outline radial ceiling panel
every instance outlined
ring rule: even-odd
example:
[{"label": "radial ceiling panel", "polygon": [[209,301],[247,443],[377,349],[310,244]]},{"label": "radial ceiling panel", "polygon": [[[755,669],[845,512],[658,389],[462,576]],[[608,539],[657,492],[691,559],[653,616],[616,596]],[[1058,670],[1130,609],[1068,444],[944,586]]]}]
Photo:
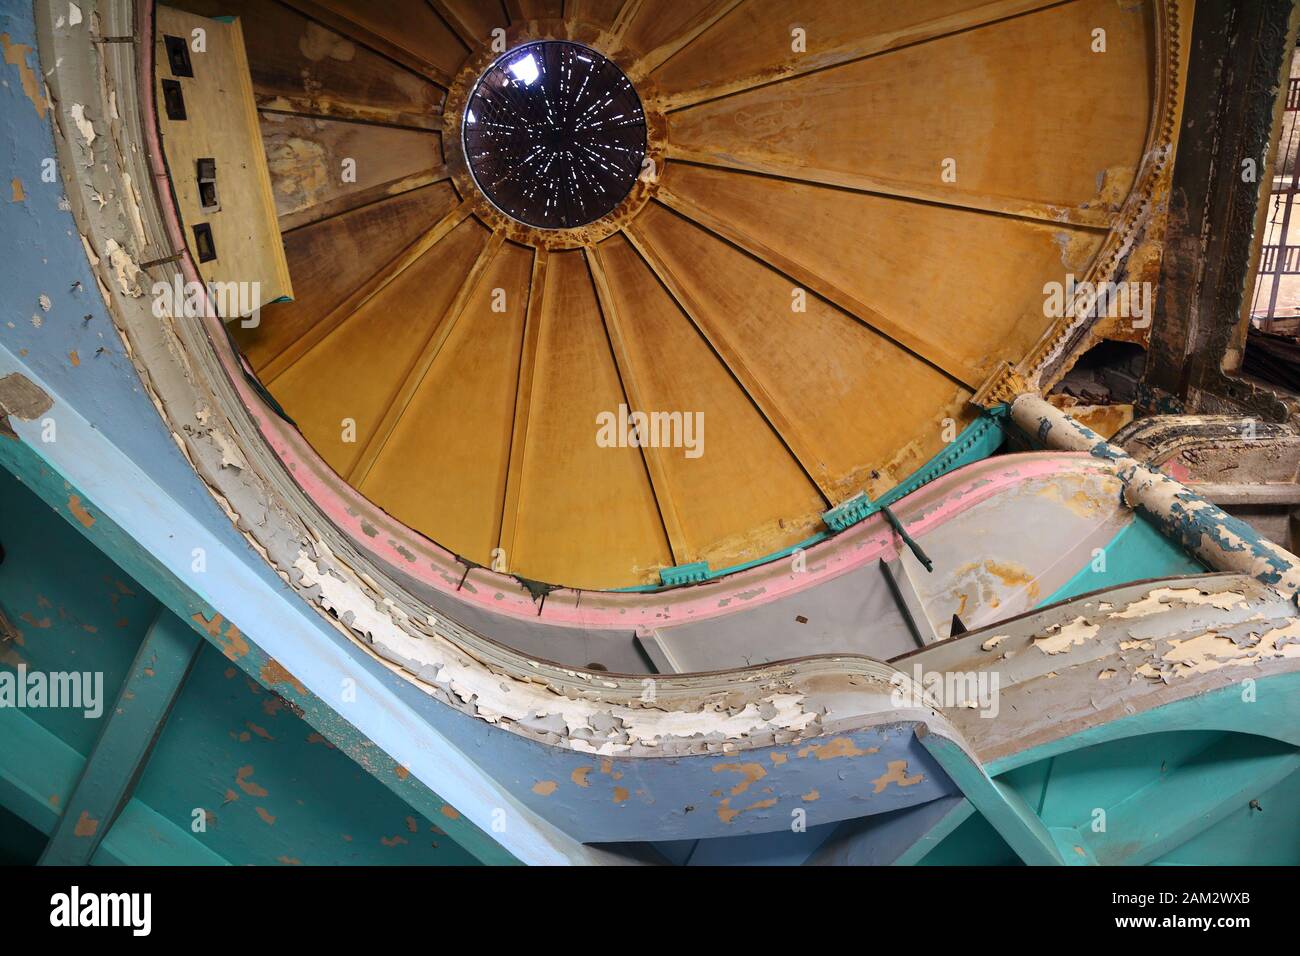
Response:
[{"label": "radial ceiling panel", "polygon": [[548,256],[542,302],[530,319],[538,322],[535,352],[524,360],[533,362],[532,387],[522,396],[526,414],[516,416],[518,463],[512,461],[501,545],[507,568],[544,581],[566,580],[578,587],[600,587],[612,567],[630,569],[637,579],[674,563],[641,450],[623,441],[604,448],[598,442],[598,415],[614,413],[627,401],[583,252],[566,250]]},{"label": "radial ceiling panel", "polygon": [[455,73],[467,54],[467,48],[449,24],[441,18],[426,0],[297,0],[290,0],[290,4],[340,31],[374,46],[384,53],[440,82]]},{"label": "radial ceiling panel", "polygon": [[624,0],[566,0],[565,8],[572,22],[584,22],[607,26],[614,23],[621,9],[624,5]]},{"label": "radial ceiling panel", "polygon": [[468,219],[351,314],[281,376],[271,382],[273,392],[283,403],[306,437],[336,471],[346,475],[376,432],[419,352],[442,323],[465,274],[470,270],[488,238],[485,229]]},{"label": "radial ceiling panel", "polygon": [[[699,455],[687,448],[653,447],[645,452],[678,562],[708,561],[713,567],[759,558],[773,549],[793,545],[814,533],[827,503],[761,414],[628,240],[616,235],[592,252],[609,328],[631,407],[641,409],[691,409],[703,427]],[[717,496],[717,488],[747,489],[731,496]],[[736,529],[747,529],[753,541],[735,540]]]},{"label": "radial ceiling panel", "polygon": [[504,245],[489,264],[424,375],[414,383],[410,401],[364,478],[357,478],[360,489],[408,525],[421,528],[456,553],[489,567],[499,541],[524,325],[534,252],[520,246]]},{"label": "radial ceiling panel", "polygon": [[[1036,12],[690,107],[671,115],[673,155],[836,184],[1060,220],[1064,209],[1077,220],[1109,224],[1112,203],[1126,197],[1145,150],[1152,92],[1150,11],[1140,4],[1119,4],[1111,0],[1079,0]],[[1106,53],[1092,53],[1093,30],[1106,30]],[[954,160],[955,182],[944,181],[945,160]]]},{"label": "radial ceiling panel", "polygon": [[187,0],[179,6],[209,17],[236,15],[242,22],[252,77],[260,109],[386,123],[436,130],[441,126],[438,115],[445,90],[408,70],[393,70],[393,61],[274,0]]},{"label": "radial ceiling panel", "polygon": [[377,199],[446,178],[439,133],[381,126],[357,122],[294,116],[262,111],[260,125],[281,229],[293,229]]},{"label": "radial ceiling panel", "polygon": [[485,2],[481,0],[431,0],[433,6],[447,24],[458,34],[465,45],[472,49],[491,36],[492,30],[505,26],[509,20],[502,2]]},{"label": "radial ceiling panel", "polygon": [[953,414],[970,393],[924,363],[913,361],[895,344],[815,296],[806,296],[797,309],[797,287],[777,272],[674,213],[658,207],[645,211],[630,232],[750,397],[785,440],[794,456],[834,505],[869,486],[879,491],[873,472],[894,472],[895,482],[924,462],[913,458],[910,443],[942,430],[941,418]]},{"label": "radial ceiling panel", "polygon": [[672,59],[671,65],[653,71],[652,77],[668,103],[679,106],[880,53],[893,48],[978,27],[1012,15],[1053,5],[1060,0],[997,0],[983,3],[970,0],[935,0],[901,3],[896,0],[855,0],[846,3],[823,0],[747,0],[728,13],[726,22],[698,39]]},{"label": "radial ceiling panel", "polygon": [[[984,214],[980,212],[688,164],[673,164],[666,173],[660,199],[686,217],[712,225],[779,268],[785,264],[814,288],[838,294],[847,310],[933,364],[975,387],[989,375],[998,361],[1017,361],[1047,327],[1041,286],[1031,287],[1021,281],[1026,272],[1045,276],[1067,271],[1082,276],[1103,242],[1105,231]],[[960,268],[954,268],[954,250],[960,249]]]},{"label": "radial ceiling panel", "polygon": [[[233,1],[222,6],[255,22],[249,58],[279,191],[281,223],[298,301],[266,306],[259,328],[234,330],[253,368],[327,463],[375,504],[465,559],[546,583],[601,589],[656,584],[663,568],[702,560],[716,570],[763,558],[822,530],[819,513],[861,491],[878,497],[948,447],[945,438],[977,414],[970,399],[1057,346],[1065,327],[1044,313],[1044,283],[1110,274],[1144,210],[1160,206],[1158,171],[1169,156],[1184,0],[843,0],[403,0],[385,5],[349,0]],[[499,64],[498,120],[527,160],[533,142],[561,158],[594,130],[582,116],[615,105],[581,78],[604,56],[630,81],[644,115],[646,157],[628,195],[606,215],[568,230],[527,225],[484,195],[462,136],[473,90]],[[605,448],[601,422],[621,408],[681,424],[675,438],[637,429]],[[570,58],[538,57],[539,72],[510,69],[525,46],[546,41],[572,43]],[[682,424],[703,418],[703,454],[688,454]],[[606,170],[568,183],[578,190],[605,180]],[[356,160],[355,180],[337,175],[345,159]]]},{"label": "radial ceiling panel", "polygon": [[457,202],[451,183],[444,182],[406,192],[288,232],[283,235],[291,275],[303,280],[292,302],[268,305],[257,327],[237,330],[244,352],[256,368],[262,368],[302,337],[374,274],[377,262],[390,261],[455,207]]}]

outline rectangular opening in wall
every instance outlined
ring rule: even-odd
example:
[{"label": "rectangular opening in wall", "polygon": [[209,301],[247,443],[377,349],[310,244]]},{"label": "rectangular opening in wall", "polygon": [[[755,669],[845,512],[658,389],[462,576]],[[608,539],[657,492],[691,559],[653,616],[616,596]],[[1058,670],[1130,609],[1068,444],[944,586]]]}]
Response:
[{"label": "rectangular opening in wall", "polygon": [[184,98],[179,81],[163,79],[162,85],[165,109],[169,119],[182,121],[187,119]]},{"label": "rectangular opening in wall", "polygon": [[193,77],[194,75],[187,42],[184,38],[172,36],[165,36],[164,41],[172,75],[178,77]]},{"label": "rectangular opening in wall", "polygon": [[196,252],[200,263],[216,259],[215,246],[210,225],[205,223],[193,226]]},{"label": "rectangular opening in wall", "polygon": [[197,181],[200,205],[204,211],[216,211],[221,208],[217,196],[215,158],[199,158],[197,162]]},{"label": "rectangular opening in wall", "polygon": [[1256,379],[1300,393],[1300,51],[1293,51],[1289,80],[1284,93],[1286,100],[1280,128],[1274,130],[1276,141],[1275,164],[1264,176],[1269,184],[1267,194],[1268,211],[1260,257],[1254,279],[1254,289],[1243,357],[1240,371]]}]

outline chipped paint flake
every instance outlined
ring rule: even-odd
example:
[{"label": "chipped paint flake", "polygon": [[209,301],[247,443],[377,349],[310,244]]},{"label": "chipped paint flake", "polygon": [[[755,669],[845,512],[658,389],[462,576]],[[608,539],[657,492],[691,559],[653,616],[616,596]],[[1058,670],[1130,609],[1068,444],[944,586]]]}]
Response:
[{"label": "chipped paint flake", "polygon": [[1223,610],[1231,610],[1245,605],[1245,599],[1242,594],[1235,592],[1211,593],[1193,588],[1174,588],[1164,587],[1153,590],[1145,597],[1126,606],[1124,610],[1112,613],[1112,617],[1122,619],[1141,618],[1167,610],[1172,604],[1187,606],[1210,606]]},{"label": "chipped paint flake", "polygon": [[820,715],[807,705],[804,693],[779,691],[736,707],[726,707],[724,693],[707,699],[694,709],[664,710],[634,706],[629,703],[595,705],[589,700],[571,698],[536,682],[498,674],[465,656],[440,637],[417,637],[398,622],[410,622],[391,602],[358,601],[354,586],[326,568],[327,556],[314,560],[303,550],[294,563],[302,588],[317,590],[317,601],[349,628],[414,668],[431,674],[431,683],[472,708],[472,712],[491,723],[560,726],[564,743],[577,752],[605,755],[625,753],[636,747],[662,752],[664,744],[687,739],[708,750],[708,737],[719,741],[744,739],[755,733],[804,732],[816,727]]},{"label": "chipped paint flake", "polygon": [[74,827],[74,835],[79,838],[85,838],[94,836],[98,830],[99,820],[91,817],[87,811],[83,810],[80,815]]},{"label": "chipped paint flake", "polygon": [[86,117],[84,104],[78,103],[73,103],[70,108],[70,117],[78,130],[85,144],[89,149],[97,137],[92,121]]},{"label": "chipped paint flake", "polygon": [[912,775],[907,774],[907,761],[903,760],[889,762],[885,773],[873,780],[873,794],[881,794],[890,784],[894,784],[901,788],[911,787],[923,781],[925,776],[919,773]]},{"label": "chipped paint flake", "polygon": [[70,512],[83,527],[88,528],[92,527],[96,520],[95,516],[90,513],[82,503],[81,498],[74,494],[69,496],[68,503],[68,508]]},{"label": "chipped paint flake", "polygon": [[1054,626],[1048,629],[1048,635],[1033,639],[1033,645],[1048,655],[1060,654],[1095,637],[1100,631],[1100,625],[1089,623],[1082,615],[1067,624]]},{"label": "chipped paint flake", "polygon": [[742,779],[733,786],[730,791],[732,796],[736,796],[748,790],[751,785],[766,777],[767,771],[757,761],[747,763],[725,763],[715,764],[712,768],[712,773],[722,773],[726,772],[740,774]]}]

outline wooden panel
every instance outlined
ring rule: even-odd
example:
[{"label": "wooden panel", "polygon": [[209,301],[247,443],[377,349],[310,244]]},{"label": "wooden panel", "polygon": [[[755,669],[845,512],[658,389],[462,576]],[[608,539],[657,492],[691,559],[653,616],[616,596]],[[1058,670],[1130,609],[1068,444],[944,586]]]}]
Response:
[{"label": "wooden panel", "polygon": [[794,312],[793,284],[769,268],[660,206],[651,206],[629,231],[666,270],[665,280],[822,489],[834,504],[864,489],[874,498],[942,449],[942,419],[970,415],[961,406],[972,394],[830,305],[808,295],[805,312]]},{"label": "wooden panel", "polygon": [[566,7],[566,17],[571,21],[582,21],[604,25],[609,25],[615,22],[619,12],[624,4],[624,0],[567,0]]},{"label": "wooden panel", "polygon": [[[382,197],[389,191],[400,192],[419,187],[444,176],[440,134],[360,123],[268,113],[262,113],[261,128],[281,229],[288,230]],[[354,181],[344,181],[346,159],[354,161]]]},{"label": "wooden panel", "polygon": [[1102,241],[1099,233],[884,197],[787,182],[746,174],[674,164],[665,171],[666,197],[678,194],[819,276],[917,337],[921,354],[943,351],[974,370],[976,386],[1003,360],[1019,361],[1051,321],[1044,313],[1043,283],[1064,280],[1069,271],[1081,279]]},{"label": "wooden panel", "polygon": [[544,19],[558,19],[564,16],[564,0],[504,0],[505,5],[513,24],[523,20]]},{"label": "wooden panel", "polygon": [[508,27],[509,19],[499,0],[431,0],[435,8],[471,49],[475,49],[481,45],[490,42],[492,29]]},{"label": "wooden panel", "polygon": [[[520,350],[533,256],[532,250],[507,244],[489,266],[360,490],[391,514],[455,552],[488,567],[498,540],[509,455]],[[494,289],[504,290],[504,312],[492,311]]]},{"label": "wooden panel", "polygon": [[289,4],[329,27],[415,70],[444,86],[453,78],[469,51],[455,33],[424,0],[384,0],[380,3],[361,0],[288,0]]},{"label": "wooden panel", "polygon": [[641,4],[628,26],[623,38],[624,47],[643,56],[653,54],[662,48],[675,46],[677,42],[692,38],[704,27],[712,23],[720,12],[735,5],[735,0],[674,0],[670,5],[652,0],[641,0]]},{"label": "wooden panel", "polygon": [[[271,384],[272,391],[307,439],[333,469],[345,475],[373,433],[418,352],[445,313],[488,235],[472,218],[466,220],[385,287]],[[355,441],[345,441],[343,419],[355,421]]]},{"label": "wooden panel", "polygon": [[[657,30],[650,30],[648,36],[632,36],[632,43],[649,43],[657,41],[657,45],[646,48],[629,73],[631,79],[638,81],[695,43],[700,37],[719,29],[722,21],[739,6],[743,4],[743,0],[714,0],[710,3],[684,4],[680,6],[693,8],[694,13],[670,34]],[[679,11],[675,5],[674,12]]]},{"label": "wooden panel", "polygon": [[293,301],[269,304],[263,308],[257,328],[245,329],[240,322],[232,324],[232,332],[256,371],[304,333],[458,203],[451,184],[444,182],[406,193],[294,231],[283,238],[296,296]]},{"label": "wooden panel", "polygon": [[243,25],[254,89],[259,107],[297,113],[373,121],[440,130],[443,91],[431,82],[408,71],[393,68],[391,61],[289,8],[270,0],[179,0],[174,5],[205,16],[238,15]]},{"label": "wooden panel", "polygon": [[379,425],[368,440],[362,454],[345,477],[353,486],[360,486],[383,451],[393,431],[418,391],[423,381],[480,285],[486,271],[493,263],[504,244],[504,236],[498,232],[492,232],[470,269],[462,279],[458,292],[399,383]]},{"label": "wooden panel", "polygon": [[[222,23],[165,6],[157,9],[156,61],[159,65],[155,90],[163,146],[189,248],[206,282],[260,283],[258,302],[268,302],[293,292],[278,229],[239,21]],[[195,28],[206,30],[206,53],[191,53],[192,77],[172,76],[164,42],[167,35],[188,39]],[[196,164],[199,158],[216,159],[217,210],[201,208]],[[172,120],[166,114],[163,82],[179,82],[187,118]],[[210,227],[216,258],[203,263],[195,246],[194,227],[205,224]]]},{"label": "wooden panel", "polygon": [[[1144,151],[1152,96],[1151,11],[1146,5],[1115,3],[1111,0],[1081,0],[671,113],[670,136],[674,149],[768,172],[938,200],[980,205],[985,197],[1001,197],[1010,212],[1016,203],[1037,204],[1028,214],[1056,220],[1062,214],[1045,206],[1086,207],[1104,220],[1110,206],[1125,199]],[[1108,53],[1095,55],[1090,49],[1092,30],[1106,29]],[[957,182],[942,182],[943,161],[955,158]]]},{"label": "wooden panel", "polygon": [[[668,107],[717,96],[791,75],[805,73],[921,40],[945,35],[1051,4],[1059,0],[959,0],[855,0],[841,3],[824,0],[747,0],[722,22],[672,59],[671,67],[656,71],[653,78]],[[794,51],[794,28],[804,29],[804,50]]]},{"label": "wooden panel", "polygon": [[507,564],[541,580],[581,587],[618,587],[657,581],[657,571],[673,561],[640,450],[634,447],[600,447],[597,443],[597,414],[616,411],[625,400],[582,251],[552,253],[549,258],[541,318],[514,533],[515,553],[506,555]]},{"label": "wooden panel", "polygon": [[661,510],[674,509],[683,538],[684,555],[673,542],[678,563],[706,560],[715,569],[750,561],[803,540],[820,527],[819,514],[827,508],[824,499],[741,388],[625,238],[616,235],[599,248],[599,260],[605,269],[612,302],[605,312],[632,410],[678,413],[699,416],[703,426],[697,455],[684,448],[647,448],[647,456],[660,464],[655,480]]}]

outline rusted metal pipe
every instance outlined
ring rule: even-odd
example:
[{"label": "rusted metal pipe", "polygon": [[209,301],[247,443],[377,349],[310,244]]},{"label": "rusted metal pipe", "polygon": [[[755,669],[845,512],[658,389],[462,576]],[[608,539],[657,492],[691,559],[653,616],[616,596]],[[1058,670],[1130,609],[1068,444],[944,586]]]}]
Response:
[{"label": "rusted metal pipe", "polygon": [[1124,487],[1123,496],[1126,505],[1142,513],[1162,531],[1212,568],[1249,574],[1295,599],[1300,595],[1300,558],[1259,535],[1248,523],[1232,516],[1177,481],[1140,462],[1033,393],[1019,395],[1011,405],[1011,420],[1040,445],[1060,450],[1084,452],[1111,462]]}]

